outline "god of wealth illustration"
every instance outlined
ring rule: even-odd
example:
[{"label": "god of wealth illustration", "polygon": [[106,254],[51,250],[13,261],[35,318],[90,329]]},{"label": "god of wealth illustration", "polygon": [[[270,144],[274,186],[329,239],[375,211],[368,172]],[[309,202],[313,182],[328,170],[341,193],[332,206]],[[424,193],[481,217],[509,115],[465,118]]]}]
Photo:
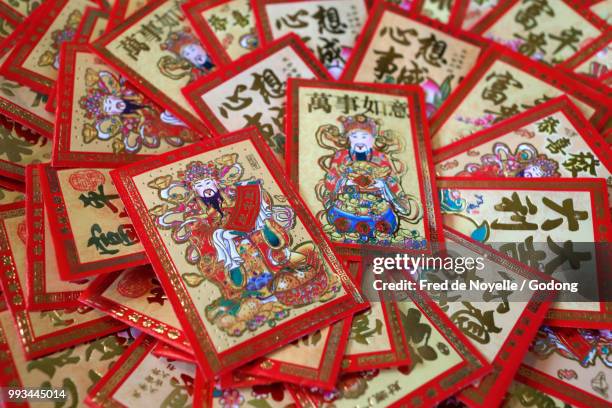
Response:
[{"label": "god of wealth illustration", "polygon": [[510,146],[502,142],[498,142],[493,145],[491,153],[485,153],[480,158],[480,163],[470,163],[466,164],[464,170],[456,175],[461,176],[509,177],[531,178],[554,177],[560,177],[558,170],[560,164],[553,159],[538,151],[536,147],[529,143],[521,143],[517,145],[513,151]]},{"label": "god of wealth illustration", "polygon": [[339,116],[340,130],[336,125],[328,124],[319,127],[316,133],[318,145],[334,152],[319,159],[318,164],[325,172],[325,176],[316,186],[316,195],[325,209],[318,215],[324,224],[324,228],[332,240],[347,243],[393,244],[404,246],[417,247],[423,243],[423,236],[418,232],[407,227],[419,223],[422,219],[422,209],[418,200],[403,190],[401,181],[407,170],[404,164],[395,156],[404,149],[396,132],[380,130],[381,122],[365,115]]},{"label": "god of wealth illustration", "polygon": [[321,254],[312,241],[295,237],[296,217],[292,206],[279,204],[287,199],[280,195],[272,196],[264,187],[264,180],[251,177],[243,180],[244,170],[236,154],[227,154],[208,162],[193,161],[175,176],[159,176],[147,185],[155,189],[163,203],[151,209],[157,227],[163,230],[171,230],[174,243],[185,246],[185,259],[198,267],[198,273],[183,273],[182,277],[189,286],[198,287],[205,282],[211,282],[218,288],[220,296],[205,307],[208,320],[230,335],[239,337],[247,330],[255,330],[267,323],[271,327],[290,314],[292,309],[332,299],[341,287],[336,275],[329,272]]},{"label": "god of wealth illustration", "polygon": [[190,82],[196,81],[195,80],[210,73],[215,67],[210,55],[204,48],[195,35],[191,32],[189,28],[184,28],[183,30],[169,33],[165,41],[160,45],[160,49],[170,52],[172,56],[167,55],[163,56],[159,59],[157,64],[158,68],[163,75],[174,80],[178,80],[188,76]]},{"label": "god of wealth illustration", "polygon": [[198,140],[198,136],[170,112],[159,108],[134,89],[124,78],[105,70],[96,70],[88,67],[85,74],[86,95],[80,98],[79,105],[85,112],[84,117],[91,122],[85,124],[82,131],[82,135],[84,143],[90,143],[96,140],[107,141],[112,144],[113,153],[137,153],[144,147],[151,149],[159,148],[163,139],[169,146],[177,147]]}]

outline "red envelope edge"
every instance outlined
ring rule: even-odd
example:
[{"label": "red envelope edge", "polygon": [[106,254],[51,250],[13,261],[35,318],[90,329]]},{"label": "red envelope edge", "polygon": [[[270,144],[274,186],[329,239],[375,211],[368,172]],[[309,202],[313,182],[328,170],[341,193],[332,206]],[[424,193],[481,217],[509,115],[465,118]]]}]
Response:
[{"label": "red envelope edge", "polygon": [[[421,386],[409,394],[403,396],[398,400],[386,406],[389,408],[421,406],[427,407],[434,406],[488,374],[492,367],[486,360],[434,302],[427,294],[419,290],[407,293],[410,299],[421,312],[425,316],[432,318],[431,323],[439,328],[444,328],[440,332],[455,349],[461,348],[466,355],[459,353],[463,358],[461,362]],[[321,397],[293,385],[288,385],[291,392],[300,407],[313,407],[320,406]],[[407,376],[407,381],[410,381],[410,373],[411,367],[404,367],[402,373]],[[452,386],[447,385],[448,381],[452,382]]]},{"label": "red envelope edge", "polygon": [[46,250],[45,239],[52,240],[52,237],[45,235],[45,209],[40,188],[40,170],[37,165],[26,166],[26,218],[27,240],[27,260],[26,264],[27,272],[26,292],[27,296],[26,302],[28,310],[50,310],[79,307],[81,303],[77,300],[82,291],[76,291],[48,292],[46,288],[47,277],[46,260]]},{"label": "red envelope edge", "polygon": [[[594,224],[599,228],[593,228],[596,242],[612,242],[612,232],[606,181],[600,178],[575,178],[571,179],[563,178],[505,178],[467,177],[438,177],[438,189],[462,188],[467,190],[480,189],[488,189],[492,190],[501,189],[519,190],[574,191],[589,191],[591,195]],[[552,307],[548,310],[544,323],[548,325],[564,327],[586,327],[596,329],[603,329],[608,328],[612,319],[612,302],[605,302],[601,301],[599,311],[565,310]],[[597,251],[597,262],[602,266],[610,263],[610,254],[603,254],[602,251]],[[598,288],[605,288],[607,283],[607,277],[598,270]]]},{"label": "red envelope edge", "polygon": [[55,216],[49,218],[51,230],[55,245],[59,266],[60,277],[64,280],[75,280],[136,266],[147,264],[148,260],[144,251],[132,254],[86,263],[81,263],[77,255],[76,246],[65,204],[61,186],[57,177],[57,169],[47,165],[39,165],[41,177],[41,187],[46,207],[50,212],[54,212]]},{"label": "red envelope edge", "polygon": [[0,286],[4,294],[14,322],[22,335],[20,339],[27,359],[31,360],[69,347],[99,337],[125,329],[125,325],[107,316],[103,317],[37,337],[31,327],[30,312],[26,310],[24,301],[25,297],[23,290],[25,283],[19,281],[14,258],[7,239],[4,224],[4,219],[25,215],[25,207],[23,202],[0,206],[0,222],[2,230],[0,236],[1,243],[0,248],[1,255],[7,262],[3,268],[3,272],[0,276]]},{"label": "red envelope edge", "polygon": [[[433,116],[430,121],[430,133],[434,139],[438,131],[448,120],[454,117],[454,113],[468,95],[472,92],[474,87],[482,80],[487,70],[498,60],[505,62],[522,71],[575,98],[593,109],[593,114],[587,118],[597,129],[602,128],[607,120],[609,115],[607,107],[610,103],[610,92],[597,90],[578,82],[556,69],[535,62],[521,55],[509,51],[500,46],[493,44],[480,58],[478,63],[462,81],[449,98]],[[434,157],[445,146],[441,146],[433,151]]]},{"label": "red envelope edge", "polygon": [[[0,113],[13,120],[29,128],[36,133],[38,133],[46,138],[51,138],[54,130],[54,118],[50,116],[43,117],[30,111],[26,108],[17,104],[5,95],[0,94]],[[2,58],[14,49],[15,45],[21,41],[28,32],[25,30],[16,30],[0,43],[0,58]],[[39,8],[23,22],[26,24],[32,23],[43,8]],[[44,103],[45,95],[41,95],[31,104],[40,104]]]},{"label": "red envelope edge", "polygon": [[[181,327],[173,327],[155,318],[155,315],[148,315],[139,311],[130,308],[109,298],[104,296],[103,292],[120,277],[123,271],[98,276],[80,296],[79,301],[84,304],[97,309],[106,314],[159,340],[161,345],[168,343],[179,352],[188,356],[193,353],[191,348]],[[129,269],[137,270],[144,268],[149,269],[150,265],[145,265]],[[194,361],[192,356],[187,361]]]}]

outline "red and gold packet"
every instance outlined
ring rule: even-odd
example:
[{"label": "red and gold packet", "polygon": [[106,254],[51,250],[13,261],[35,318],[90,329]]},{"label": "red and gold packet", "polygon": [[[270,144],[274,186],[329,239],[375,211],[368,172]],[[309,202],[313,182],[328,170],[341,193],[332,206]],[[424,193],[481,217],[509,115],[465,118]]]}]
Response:
[{"label": "red and gold packet", "polygon": [[256,19],[249,0],[192,0],[183,5],[184,12],[201,40],[213,55],[214,60],[221,65],[228,65],[261,46],[261,42],[256,26]]},{"label": "red and gold packet", "polygon": [[[51,407],[62,403],[81,407],[89,389],[99,381],[101,376],[105,375],[125,351],[130,340],[125,334],[112,334],[41,357],[31,360],[24,352],[19,341],[20,335],[18,329],[14,326],[9,312],[0,312],[0,361],[2,361],[2,373],[0,373],[0,386],[2,390],[2,402],[7,408],[20,407]],[[11,398],[10,389],[22,395],[30,393],[33,398]],[[41,398],[46,391],[56,399],[48,400]]]},{"label": "red and gold packet", "polygon": [[596,178],[540,178],[442,177],[437,180],[440,196],[444,225],[472,238],[551,276],[562,283],[575,285],[574,289],[565,287],[560,293],[565,297],[558,298],[547,313],[545,323],[565,327],[607,328],[612,320],[612,303],[606,299],[605,289],[607,280],[606,268],[610,261],[608,249],[600,246],[610,242],[612,230],[608,200],[608,193],[605,180]]},{"label": "red and gold packet", "polygon": [[443,242],[441,217],[438,208],[429,137],[425,123],[425,103],[420,88],[396,85],[339,83],[330,81],[293,80],[289,82],[286,169],[292,181],[296,184],[310,211],[317,217],[330,241],[345,254],[361,255],[364,249],[383,250],[392,247],[395,251],[432,253],[435,246]]},{"label": "red and gold packet", "polygon": [[[476,384],[466,388],[457,394],[457,398],[471,407],[480,407],[484,408],[499,405],[512,381],[522,359],[526,354],[537,329],[544,319],[555,296],[556,291],[532,290],[526,283],[536,281],[546,284],[552,281],[550,277],[513,259],[504,253],[498,252],[459,233],[447,228],[444,232],[448,250],[458,259],[482,260],[483,266],[469,271],[456,268],[454,272],[438,271],[428,271],[422,276],[431,282],[457,281],[465,283],[467,290],[437,290],[428,291],[429,295],[435,300],[456,327],[461,331],[492,366],[492,371]],[[478,291],[469,287],[471,280],[493,284],[500,282],[513,282],[520,290],[512,290]]]},{"label": "red and gold packet", "polygon": [[109,20],[109,16],[107,11],[92,7],[87,7],[81,20],[73,41],[64,43],[60,47],[60,55],[58,80],[49,95],[45,108],[47,111],[55,115],[57,108],[58,89],[61,90],[62,86],[58,83],[63,74],[61,71],[66,68],[61,67],[66,63],[61,55],[64,46],[73,42],[87,44],[94,41],[102,35],[106,31]]},{"label": "red and gold packet", "polygon": [[182,406],[192,406],[196,373],[196,364],[170,360],[163,357],[159,357],[152,353],[157,341],[152,337],[142,334],[136,340],[123,354],[119,360],[112,367],[88,393],[85,404],[90,407],[123,407],[146,406],[153,407]]},{"label": "red and gold packet", "polygon": [[49,95],[53,89],[57,78],[59,65],[59,55],[61,44],[66,41],[70,41],[74,38],[86,8],[97,5],[97,3],[87,0],[58,0],[47,2],[41,6],[34,19],[28,26],[23,37],[17,44],[0,68],[0,73],[6,77],[41,93]]},{"label": "red and gold packet", "polygon": [[193,354],[192,349],[170,303],[153,271],[149,265],[131,268],[119,272],[97,277],[82,295],[79,300],[83,303],[95,308],[122,322],[138,329],[178,349],[184,353]]},{"label": "red and gold packet", "polygon": [[505,119],[510,118],[560,95],[565,94],[575,103],[587,119],[598,129],[604,128],[607,117],[607,108],[610,104],[609,93],[594,89],[571,78],[559,71],[533,61],[516,53],[512,53],[496,45],[483,55],[478,64],[466,77],[443,106],[431,120],[432,146],[435,151],[479,131],[490,127]]},{"label": "red and gold packet", "polygon": [[588,10],[576,6],[574,2],[562,0],[549,0],[532,7],[531,1],[521,0],[502,1],[470,30],[471,31],[535,61],[551,65],[557,65],[570,58],[603,33],[606,23]]},{"label": "red and gold packet", "polygon": [[328,78],[328,72],[317,60],[296,35],[290,34],[250,54],[236,63],[210,76],[193,83],[182,90],[184,94],[200,117],[210,129],[218,134],[225,134],[253,126],[257,127],[278,160],[283,163],[285,159],[285,152],[286,94],[288,78]]},{"label": "red and gold packet", "polygon": [[82,306],[78,308],[47,311],[27,311],[25,302],[26,296],[25,290],[26,280],[26,224],[24,203],[7,204],[0,207],[0,248],[2,252],[3,265],[0,282],[9,310],[19,334],[17,339],[22,345],[26,359],[35,359],[65,348],[116,332],[124,328],[123,324],[88,307]]},{"label": "red and gold packet", "polygon": [[40,310],[38,311],[77,308],[81,306],[77,298],[87,286],[87,279],[76,282],[68,282],[60,279],[59,268],[56,251],[49,224],[49,215],[42,196],[40,166],[31,165],[26,168],[26,228],[27,236],[26,241],[27,245],[26,304],[28,310]]},{"label": "red and gold packet", "polygon": [[257,26],[262,43],[265,45],[290,33],[298,35],[304,43],[327,69],[333,78],[339,78],[355,45],[358,36],[361,32],[368,14],[368,8],[365,0],[316,0],[312,1],[296,0],[256,0],[252,2],[257,19]]},{"label": "red and gold packet", "polygon": [[342,76],[343,81],[412,85],[419,85],[425,93],[427,117],[431,117],[449,97],[463,79],[476,65],[479,58],[487,47],[487,42],[476,36],[458,30],[452,29],[438,22],[402,9],[388,2],[381,1],[376,4],[371,11],[366,24]]},{"label": "red and gold packet", "polygon": [[[434,157],[436,176],[441,177],[518,177],[547,178],[552,177],[573,178],[578,177],[609,178],[612,174],[612,162],[606,142],[603,138],[568,97],[562,96],[539,105],[512,118],[508,119],[439,150]],[[608,186],[608,195],[612,197],[612,187]]]},{"label": "red and gold packet", "polygon": [[[50,138],[53,133],[55,119],[53,114],[49,113],[44,107],[48,100],[48,95],[37,92],[26,86],[0,75],[3,84],[0,88],[0,114],[1,114],[21,124],[46,137]],[[10,35],[7,39],[0,43],[0,64],[3,63],[14,49],[16,44],[20,43],[26,36],[28,30],[17,30]],[[24,23],[26,25],[32,24],[42,10],[38,10],[35,14],[29,17]]]},{"label": "red and gold packet", "polygon": [[72,43],[63,45],[61,56],[63,63],[60,69],[59,88],[59,95],[62,102],[58,108],[53,143],[53,165],[64,167],[113,167],[138,160],[197,141],[201,138],[177,118],[132,86],[130,82],[98,57],[87,44],[76,44]]},{"label": "red and gold packet", "polygon": [[262,137],[252,128],[245,131],[191,146],[117,169],[112,175],[159,279],[188,337],[199,365],[208,377],[228,372],[304,336],[364,309],[367,305],[342,267],[312,216],[291,185],[282,176],[282,171]]},{"label": "red and gold packet", "polygon": [[111,179],[108,169],[59,169],[46,165],[39,166],[42,192],[46,207],[54,216],[49,218],[50,231],[55,244],[60,276],[64,280],[73,281],[104,273],[111,272],[148,263],[139,239]]},{"label": "red and gold packet", "polygon": [[196,113],[181,92],[182,88],[200,78],[207,78],[215,70],[217,65],[209,51],[205,49],[194,33],[181,7],[183,0],[154,0],[141,7],[126,20],[108,32],[92,44],[93,48],[103,60],[120,72],[141,92],[171,112],[193,130],[202,136],[210,136],[209,130],[197,117]]},{"label": "red and gold packet", "polygon": [[317,407],[324,403],[340,408],[346,407],[365,406],[374,403],[389,407],[418,406],[433,406],[480,379],[490,371],[491,367],[485,359],[436,304],[425,293],[418,291],[407,291],[407,297],[398,303],[401,317],[407,322],[407,336],[413,350],[411,366],[350,373],[341,377],[333,390],[307,389],[289,386],[299,406],[306,407]]}]

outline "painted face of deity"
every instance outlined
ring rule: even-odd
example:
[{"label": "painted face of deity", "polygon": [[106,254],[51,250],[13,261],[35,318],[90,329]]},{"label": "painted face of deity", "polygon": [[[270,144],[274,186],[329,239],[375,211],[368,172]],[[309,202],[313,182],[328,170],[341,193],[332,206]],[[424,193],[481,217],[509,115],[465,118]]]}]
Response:
[{"label": "painted face of deity", "polygon": [[540,178],[545,177],[545,174],[542,168],[538,166],[533,165],[529,165],[524,169],[522,173],[523,177],[528,178]]},{"label": "painted face of deity", "polygon": [[205,178],[197,181],[192,184],[193,188],[196,193],[207,207],[213,208],[223,216],[223,213],[221,209],[221,205],[223,201],[217,182],[213,179],[209,178]]},{"label": "painted face of deity", "polygon": [[111,115],[115,115],[120,114],[124,112],[127,106],[123,99],[116,96],[111,95],[104,98],[103,107],[105,113]]},{"label": "painted face of deity", "polygon": [[374,144],[375,139],[373,135],[369,132],[365,130],[360,129],[356,129],[351,131],[348,135],[349,140],[352,152],[361,153],[365,153],[371,150]]},{"label": "painted face of deity", "polygon": [[213,196],[219,192],[218,186],[214,179],[201,179],[192,184],[195,191],[200,197],[205,198],[209,198]]},{"label": "painted face of deity", "polygon": [[187,60],[196,67],[200,68],[204,68],[208,60],[208,55],[202,46],[198,44],[193,43],[184,46],[181,50],[181,56]]}]

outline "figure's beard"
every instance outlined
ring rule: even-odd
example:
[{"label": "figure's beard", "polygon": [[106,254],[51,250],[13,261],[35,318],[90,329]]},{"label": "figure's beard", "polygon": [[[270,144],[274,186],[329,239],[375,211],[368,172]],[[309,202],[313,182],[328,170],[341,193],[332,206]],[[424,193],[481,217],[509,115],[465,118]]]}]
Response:
[{"label": "figure's beard", "polygon": [[373,150],[371,148],[361,151],[357,151],[357,150],[351,147],[350,150],[350,154],[353,159],[359,161],[368,161],[369,159],[370,154]]},{"label": "figure's beard", "polygon": [[144,108],[144,106],[131,101],[132,100],[126,100],[124,99],[123,101],[126,105],[125,109],[123,110],[122,114],[131,114],[135,113],[139,110]]},{"label": "figure's beard", "polygon": [[207,208],[211,208],[211,207],[217,211],[221,216],[222,219],[224,215],[221,206],[224,200],[219,190],[218,190],[210,197],[200,196],[200,197],[202,201],[207,207]]}]

